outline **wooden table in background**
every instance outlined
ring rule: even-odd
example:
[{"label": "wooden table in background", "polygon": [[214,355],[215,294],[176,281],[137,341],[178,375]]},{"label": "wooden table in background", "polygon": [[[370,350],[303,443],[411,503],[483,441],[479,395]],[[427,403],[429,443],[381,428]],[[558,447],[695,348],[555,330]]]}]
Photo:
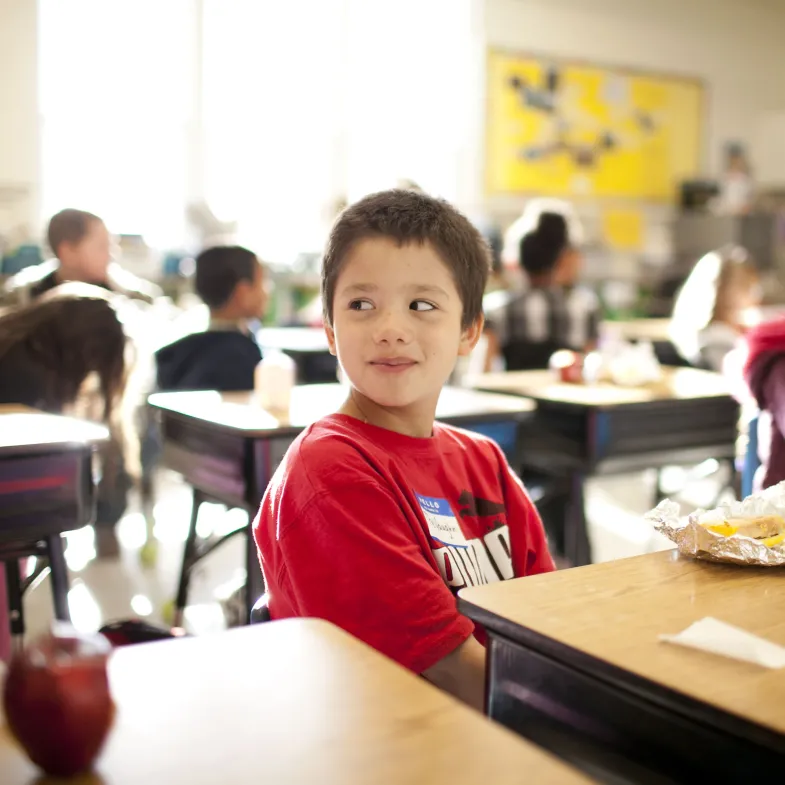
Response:
[{"label": "wooden table in background", "polygon": [[708,615],[785,646],[785,571],[775,568],[749,568],[683,559],[673,550],[654,554],[462,590],[459,603],[462,612],[485,626],[491,639],[489,670],[489,715],[590,772],[612,771],[635,782],[648,782],[640,767],[681,782],[781,783],[785,778],[785,673],[658,641],[659,634],[675,634]]},{"label": "wooden table in background", "polygon": [[661,382],[641,387],[622,387],[606,382],[590,385],[558,383],[550,371],[529,371],[483,374],[469,379],[474,388],[528,397],[536,402],[535,415],[527,422],[522,449],[523,467],[570,479],[571,511],[567,524],[567,556],[574,565],[590,563],[590,550],[586,529],[583,488],[586,476],[620,473],[670,465],[694,465],[710,458],[728,461],[733,471],[736,446],[739,406],[728,392],[726,383],[719,375],[697,369],[664,367]]},{"label": "wooden table in background", "polygon": [[78,528],[91,522],[94,503],[94,491],[92,471],[92,456],[96,445],[109,439],[106,427],[89,422],[40,412],[23,406],[0,406],[0,541],[17,538],[23,530],[26,539],[43,537]]},{"label": "wooden table in background", "polygon": [[653,343],[665,343],[670,341],[669,333],[671,322],[670,318],[640,318],[628,320],[610,320],[603,322],[603,326],[625,340],[631,342],[635,342],[647,340]]},{"label": "wooden table in background", "polygon": [[[257,405],[253,393],[184,392],[162,393],[151,395],[148,403],[159,412],[164,445],[163,462],[167,467],[181,473],[192,487],[208,497],[255,513],[270,479],[292,442],[301,431],[316,420],[339,409],[348,394],[348,388],[338,384],[301,385],[294,388],[289,415],[277,418]],[[436,415],[438,420],[481,432],[511,449],[515,449],[519,422],[531,415],[534,406],[530,401],[468,389],[444,388],[439,400]],[[248,610],[264,591],[253,537],[247,527],[246,548],[246,567],[249,578],[247,600]]]},{"label": "wooden table in background", "polygon": [[[117,707],[116,723],[97,765],[94,782],[104,785],[138,785],[142,783],[176,785],[434,785],[514,785],[582,785],[590,780],[541,750],[481,716],[328,623],[314,620],[291,620],[258,625],[217,635],[127,647],[113,653],[109,677]],[[7,729],[0,726],[0,769],[4,785],[34,785],[37,772],[9,738]]]}]

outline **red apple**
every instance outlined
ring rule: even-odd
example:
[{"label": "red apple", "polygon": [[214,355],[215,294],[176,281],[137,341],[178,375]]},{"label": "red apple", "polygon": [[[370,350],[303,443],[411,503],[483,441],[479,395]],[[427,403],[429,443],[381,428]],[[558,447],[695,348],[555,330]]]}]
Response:
[{"label": "red apple", "polygon": [[4,709],[9,727],[32,761],[48,774],[67,777],[88,770],[101,750],[113,720],[114,706],[110,693],[107,672],[107,661],[112,647],[102,635],[81,635],[67,625],[40,639],[13,657],[8,670],[4,691]]}]

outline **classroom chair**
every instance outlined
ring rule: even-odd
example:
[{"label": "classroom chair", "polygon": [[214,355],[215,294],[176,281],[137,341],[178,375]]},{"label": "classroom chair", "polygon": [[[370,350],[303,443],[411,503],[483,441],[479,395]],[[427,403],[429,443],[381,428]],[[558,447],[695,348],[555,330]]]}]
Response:
[{"label": "classroom chair", "polygon": [[[197,534],[197,526],[199,510],[203,503],[223,503],[219,500],[211,497],[202,491],[193,488],[192,507],[188,531],[184,545],[183,556],[174,605],[174,610],[172,624],[176,629],[183,626],[185,609],[187,602],[191,573],[199,561],[211,553],[229,539],[239,534],[252,538],[250,530],[251,518],[256,511],[249,510],[249,523],[218,537],[210,537],[200,540]],[[247,607],[250,614],[250,597]],[[248,543],[247,547],[252,547],[252,543]]]},{"label": "classroom chair", "polygon": [[256,624],[271,621],[271,618],[269,608],[269,593],[265,593],[256,601],[251,610],[249,620],[249,624]]},{"label": "classroom chair", "polygon": [[[25,625],[23,599],[25,592],[40,579],[47,570],[49,571],[55,618],[60,621],[71,622],[68,601],[69,580],[64,551],[64,541],[62,535],[54,534],[33,542],[16,541],[0,544],[0,560],[4,564],[10,632],[15,645],[19,645],[25,633]],[[36,556],[36,564],[32,574],[23,578],[20,560]]]},{"label": "classroom chair", "polygon": [[754,480],[756,472],[760,465],[760,461],[758,451],[758,425],[759,417],[757,414],[748,422],[747,435],[747,446],[743,460],[741,476],[741,498],[743,499],[752,494],[754,485]]}]

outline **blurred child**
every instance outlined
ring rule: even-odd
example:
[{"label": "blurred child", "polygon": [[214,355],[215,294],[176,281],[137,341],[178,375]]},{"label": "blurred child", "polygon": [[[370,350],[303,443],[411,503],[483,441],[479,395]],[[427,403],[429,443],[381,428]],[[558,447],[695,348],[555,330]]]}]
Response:
[{"label": "blurred child", "polygon": [[[118,548],[112,528],[124,511],[130,481],[126,466],[126,435],[120,421],[120,405],[124,394],[128,368],[125,333],[106,291],[89,285],[66,285],[45,294],[28,305],[0,314],[0,403],[18,403],[49,412],[86,415],[109,425],[113,439],[101,450],[103,462],[96,517],[96,533],[99,555],[109,557],[117,554]],[[75,411],[76,405],[82,405],[82,412]]]},{"label": "blurred child", "polygon": [[755,185],[750,166],[743,145],[734,142],[725,146],[725,169],[721,182],[721,191],[718,206],[720,213],[734,215],[743,215],[749,213],[753,206],[755,195]]},{"label": "blurred child", "polygon": [[758,455],[761,464],[754,481],[754,490],[766,488],[785,480],[785,317],[781,317],[752,328],[746,340],[747,355],[744,370],[744,377],[760,411],[757,428]]},{"label": "blurred child", "polygon": [[561,349],[570,349],[581,352],[593,348],[598,336],[599,302],[592,291],[576,286],[582,262],[581,254],[570,240],[567,217],[557,212],[542,212],[535,223],[520,240],[519,260],[528,282],[526,290],[513,296],[502,306],[486,315],[488,320],[487,332],[489,344],[487,367],[491,367],[498,353],[503,356],[507,370],[522,370],[546,368],[553,353]]},{"label": "blurred child", "polygon": [[434,422],[437,400],[458,359],[472,351],[483,328],[482,300],[490,265],[487,245],[466,218],[446,202],[413,191],[395,190],[370,195],[346,209],[333,227],[322,265],[322,287],[327,337],[349,384],[347,400],[338,412],[314,423],[295,440],[267,488],[254,528],[273,619],[306,616],[326,618],[431,682],[481,709],[486,669],[483,632],[457,610],[455,593],[462,587],[554,570],[538,514],[498,446],[490,439]]},{"label": "blurred child", "polygon": [[682,357],[695,366],[721,372],[725,358],[736,345],[754,319],[755,310],[761,301],[759,277],[754,264],[745,250],[735,246],[729,246],[705,255],[698,261],[676,297],[672,314],[670,337]]},{"label": "blurred child", "polygon": [[267,301],[265,271],[255,254],[241,246],[217,246],[203,251],[196,259],[195,287],[198,295],[209,308],[210,320],[206,331],[188,335],[156,351],[157,385],[160,390],[197,390],[212,389],[221,391],[250,390],[254,388],[254,371],[261,358],[261,351],[248,324],[263,317]]},{"label": "blurred child", "polygon": [[92,284],[133,298],[150,302],[162,293],[158,287],[135,276],[112,261],[112,239],[104,223],[98,216],[88,212],[69,208],[61,211],[51,218],[47,232],[47,240],[55,258],[38,265],[24,269],[8,281],[5,288],[6,293],[13,302],[25,303],[65,282],[74,281]]},{"label": "blurred child", "polygon": [[124,388],[126,369],[125,353],[126,336],[107,292],[86,284],[80,287],[63,287],[27,305],[0,313],[0,403],[21,403],[41,410],[59,413],[74,403],[90,374],[96,374],[100,391],[101,409],[100,418],[108,423]]}]

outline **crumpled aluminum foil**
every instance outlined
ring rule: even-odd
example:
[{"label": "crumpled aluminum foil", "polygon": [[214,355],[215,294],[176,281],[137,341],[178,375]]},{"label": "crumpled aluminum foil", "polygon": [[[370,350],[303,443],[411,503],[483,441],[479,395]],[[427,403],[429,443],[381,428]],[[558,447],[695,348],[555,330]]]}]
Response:
[{"label": "crumpled aluminum foil", "polygon": [[686,518],[680,517],[680,505],[667,499],[645,515],[645,519],[652,524],[657,531],[663,534],[676,544],[680,553],[694,558],[720,562],[759,566],[785,566],[785,543],[769,547],[759,540],[740,535],[724,536],[706,529],[701,523],[721,523],[728,518],[742,518],[773,514],[785,517],[785,481],[760,493],[751,495],[742,501],[725,504],[714,510],[698,509]]}]

